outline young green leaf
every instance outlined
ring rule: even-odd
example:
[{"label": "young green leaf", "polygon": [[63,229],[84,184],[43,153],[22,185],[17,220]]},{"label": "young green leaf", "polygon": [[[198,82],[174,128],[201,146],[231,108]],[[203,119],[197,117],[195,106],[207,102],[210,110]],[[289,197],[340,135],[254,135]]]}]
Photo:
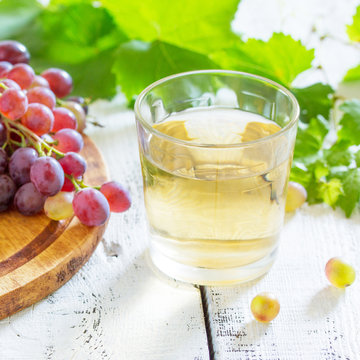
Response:
[{"label": "young green leaf", "polygon": [[312,118],[308,124],[300,122],[299,123],[298,131],[296,141],[294,157],[296,159],[305,157],[317,154],[322,147],[323,143],[325,137],[329,131],[329,124],[321,115],[316,118]]},{"label": "young green leaf", "polygon": [[37,36],[42,46],[40,47],[33,43],[27,44],[34,59],[38,58],[42,61],[61,63],[74,64],[82,63],[96,56],[100,53],[107,50],[117,48],[119,44],[128,40],[126,36],[122,31],[118,29],[114,21],[108,11],[103,7],[96,8],[89,4],[75,4],[67,6],[59,6],[44,10],[37,20],[38,25],[37,34],[32,34]]},{"label": "young green leaf", "polygon": [[334,207],[336,203],[338,200],[339,196],[343,194],[343,191],[341,179],[333,178],[327,182],[324,182],[320,183],[319,190],[319,195],[324,202],[333,207]]},{"label": "young green leaf", "polygon": [[338,132],[338,139],[348,141],[350,145],[360,145],[360,101],[355,99],[353,100],[346,101],[339,107],[344,113],[339,123],[341,125],[341,129]]},{"label": "young green leaf", "polygon": [[94,99],[99,98],[106,98],[116,95],[116,75],[111,71],[115,58],[115,51],[120,44],[128,40],[124,34],[117,26],[108,11],[104,8],[82,3],[58,6],[54,5],[44,10],[37,17],[35,22],[18,34],[17,39],[27,46],[32,56],[31,65],[39,72],[49,67],[57,67],[65,69],[72,75],[74,82],[74,93]]},{"label": "young green leaf", "polygon": [[144,88],[156,80],[169,75],[181,72],[199,69],[218,68],[218,66],[210,60],[207,56],[171,45],[161,41],[156,41],[152,43],[148,43],[134,40],[121,46],[117,54],[115,63],[113,68],[117,76],[117,80],[128,99],[131,99],[134,95],[138,95]]},{"label": "young green leaf", "polygon": [[360,79],[360,65],[356,66],[356,67],[349,70],[348,71],[345,76],[343,80],[345,82],[355,81],[359,81]]},{"label": "young green leaf", "polygon": [[350,144],[348,141],[344,140],[339,140],[341,141],[335,143],[328,149],[324,150],[324,156],[327,162],[330,166],[339,166],[341,165],[348,166],[350,165],[353,158],[353,153],[349,150]]},{"label": "young green leaf", "polygon": [[358,150],[354,155],[355,163],[356,161],[356,166],[360,168],[360,150]]},{"label": "young green leaf", "polygon": [[239,0],[225,0],[219,1],[199,0],[195,1],[191,0],[173,1],[171,5],[167,4],[162,0],[145,1],[141,0],[134,0],[121,3],[111,0],[102,0],[102,4],[112,13],[119,27],[131,38],[148,42],[159,41],[197,52],[206,54],[210,51],[225,47],[228,44],[233,42],[237,37],[231,32],[231,24],[239,4]]},{"label": "young green leaf", "polygon": [[267,77],[290,87],[295,78],[302,72],[310,68],[314,57],[314,49],[309,50],[299,41],[294,40],[291,36],[280,33],[274,33],[267,43],[263,40],[251,39],[245,42],[238,41],[236,45],[226,49],[211,54],[211,58],[220,65],[225,68],[249,72]]},{"label": "young green leaf", "polygon": [[347,33],[350,39],[350,40],[358,42],[360,41],[360,6],[358,6],[356,12],[353,17],[353,21],[352,24],[347,26]]},{"label": "young green leaf", "polygon": [[300,106],[301,113],[300,117],[302,121],[308,123],[310,119],[315,117],[318,115],[322,115],[325,119],[329,118],[330,111],[332,107],[332,100],[331,98],[334,92],[333,88],[331,86],[320,83],[317,83],[310,86],[303,88],[293,88],[291,89],[298,101]]},{"label": "young green leaf", "polygon": [[344,211],[347,217],[350,217],[354,210],[358,204],[360,199],[360,168],[353,168],[343,173],[343,177],[342,178],[344,194],[340,195],[337,203]]},{"label": "young green leaf", "polygon": [[313,181],[313,177],[312,173],[310,173],[307,167],[301,162],[299,162],[295,160],[293,163],[290,175],[290,181],[293,181],[301,184],[307,189]]},{"label": "young green leaf", "polygon": [[35,0],[2,0],[0,3],[0,35],[2,39],[12,38],[16,36],[29,26],[34,20],[37,16],[42,10],[40,4]]}]

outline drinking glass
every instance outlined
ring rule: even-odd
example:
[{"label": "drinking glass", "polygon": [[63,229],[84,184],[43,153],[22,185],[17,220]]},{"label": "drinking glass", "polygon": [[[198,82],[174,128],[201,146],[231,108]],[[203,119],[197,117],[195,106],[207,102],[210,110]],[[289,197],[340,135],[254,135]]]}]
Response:
[{"label": "drinking glass", "polygon": [[259,277],[268,271],[275,260],[278,249],[280,231],[283,224],[286,193],[293,152],[299,114],[299,105],[290,91],[275,82],[259,76],[241,72],[218,70],[205,70],[177,74],[160,80],[147,87],[138,97],[135,104],[135,112],[144,189],[144,195],[150,241],[149,253],[153,264],[164,273],[175,279],[200,285],[217,285],[243,282]]}]

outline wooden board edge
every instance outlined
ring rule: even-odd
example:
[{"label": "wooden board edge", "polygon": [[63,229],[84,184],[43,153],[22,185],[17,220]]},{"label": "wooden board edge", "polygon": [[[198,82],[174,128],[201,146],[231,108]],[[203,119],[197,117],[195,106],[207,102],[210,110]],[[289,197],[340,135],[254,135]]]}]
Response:
[{"label": "wooden board edge", "polygon": [[[15,289],[6,294],[1,297],[0,308],[0,320],[26,308],[41,300],[61,287],[75,275],[78,271],[90,258],[103,236],[106,229],[107,223],[99,227],[93,228],[95,233],[89,233],[88,237],[93,236],[97,238],[92,242],[92,246],[86,246],[89,242],[85,242],[71,255],[69,255],[65,262],[59,264],[46,273],[23,286]],[[50,288],[47,286],[42,286],[42,283],[46,283],[49,281],[42,282],[43,279],[49,280],[49,278],[52,278],[54,286]],[[21,298],[20,293],[25,291],[29,295],[25,298]]]}]

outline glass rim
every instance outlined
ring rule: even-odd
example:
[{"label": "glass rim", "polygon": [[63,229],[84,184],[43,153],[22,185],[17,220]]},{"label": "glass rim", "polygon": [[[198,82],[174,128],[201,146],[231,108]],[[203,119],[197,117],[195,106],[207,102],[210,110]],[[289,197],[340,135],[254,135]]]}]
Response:
[{"label": "glass rim", "polygon": [[[213,148],[217,149],[226,148],[240,148],[254,145],[258,143],[264,143],[273,140],[287,132],[297,123],[300,115],[300,107],[296,98],[290,90],[276,82],[265,77],[245,72],[231,70],[210,69],[206,70],[198,70],[178,73],[159,79],[148,86],[140,93],[135,102],[134,109],[136,120],[138,121],[151,133],[170,142],[190,147],[207,148]],[[277,132],[262,138],[250,141],[240,143],[228,144],[206,144],[193,142],[176,138],[163,133],[153,127],[141,116],[140,105],[145,96],[152,90],[158,86],[171,80],[197,74],[203,74],[214,75],[218,74],[242,76],[262,81],[275,87],[286,95],[290,100],[293,106],[289,123]]]}]

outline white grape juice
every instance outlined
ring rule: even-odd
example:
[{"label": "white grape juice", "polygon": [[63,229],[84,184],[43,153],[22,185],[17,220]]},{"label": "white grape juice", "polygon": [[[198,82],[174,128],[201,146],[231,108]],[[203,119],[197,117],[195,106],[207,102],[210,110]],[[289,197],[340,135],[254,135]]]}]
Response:
[{"label": "white grape juice", "polygon": [[[281,129],[276,123],[258,115],[235,109],[210,107],[183,111],[169,117],[163,121],[154,125],[154,129],[168,137],[154,136],[150,139],[148,153],[140,155],[144,181],[144,196],[151,236],[151,257],[157,267],[178,279],[199,284],[221,284],[245,281],[259,276],[266,272],[274,261],[278,243],[279,234],[283,221],[287,180],[291,164],[291,155],[289,151],[284,159],[277,149],[288,146],[286,138],[281,136],[260,146],[253,146],[259,139],[272,136]],[[181,140],[177,144],[171,138]]]}]

